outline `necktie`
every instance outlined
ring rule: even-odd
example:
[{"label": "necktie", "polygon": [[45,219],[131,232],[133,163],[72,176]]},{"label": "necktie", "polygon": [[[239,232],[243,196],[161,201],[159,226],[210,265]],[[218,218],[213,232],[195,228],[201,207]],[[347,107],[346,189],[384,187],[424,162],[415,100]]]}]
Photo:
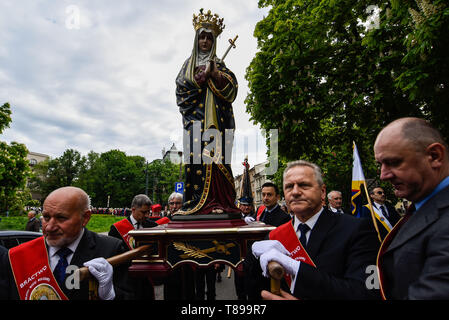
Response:
[{"label": "necktie", "polygon": [[384,205],[382,205],[380,206],[381,210],[382,213],[385,218],[388,218],[388,214],[386,210]]},{"label": "necktie", "polygon": [[65,287],[64,283],[66,276],[66,269],[68,265],[67,258],[67,256],[71,254],[72,250],[68,248],[64,247],[59,250],[56,253],[60,258],[53,272],[54,275],[60,287]]},{"label": "necktie", "polygon": [[299,239],[303,247],[306,247],[307,241],[306,234],[310,229],[310,227],[306,224],[301,223],[298,227],[298,230],[301,232],[300,237]]}]

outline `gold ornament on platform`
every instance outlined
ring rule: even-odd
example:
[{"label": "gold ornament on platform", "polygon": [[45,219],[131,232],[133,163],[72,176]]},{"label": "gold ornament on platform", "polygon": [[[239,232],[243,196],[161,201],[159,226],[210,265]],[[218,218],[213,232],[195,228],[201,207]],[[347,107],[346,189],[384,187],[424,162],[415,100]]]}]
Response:
[{"label": "gold ornament on platform", "polygon": [[208,255],[198,248],[194,246],[181,242],[174,242],[173,244],[176,249],[184,252],[187,256],[197,258],[202,258],[206,257],[212,260],[214,259]]}]

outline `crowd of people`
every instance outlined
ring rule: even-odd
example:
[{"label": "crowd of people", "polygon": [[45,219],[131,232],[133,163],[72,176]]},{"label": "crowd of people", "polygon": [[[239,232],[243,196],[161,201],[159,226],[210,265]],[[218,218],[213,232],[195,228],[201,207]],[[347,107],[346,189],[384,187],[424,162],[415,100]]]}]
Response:
[{"label": "crowd of people", "polygon": [[[249,224],[260,221],[276,226],[266,239],[252,244],[244,261],[244,274],[234,277],[239,299],[444,299],[449,298],[448,268],[449,258],[446,221],[449,217],[449,148],[437,130],[424,120],[415,118],[402,118],[391,123],[380,132],[374,145],[374,155],[381,168],[380,179],[392,183],[396,196],[412,202],[402,217],[386,202],[384,189],[376,187],[369,192],[375,212],[359,218],[338,211],[340,204],[338,191],[327,194],[320,167],[310,162],[299,160],[288,163],[283,176],[283,189],[289,214],[279,208],[279,191],[275,184],[267,183],[262,187],[263,205],[255,211],[251,203],[241,198],[241,216]],[[85,228],[92,214],[87,194],[79,188],[65,187],[53,191],[44,201],[42,226],[43,236],[11,249],[0,248],[0,299],[25,299],[58,297],[62,299],[89,299],[88,284],[83,281],[79,287],[69,286],[64,269],[67,265],[86,266],[99,283],[98,297],[102,299],[154,299],[152,282],[136,281],[129,277],[126,264],[114,267],[105,259],[129,250],[133,247],[127,234],[131,230],[156,227],[161,222],[148,219],[151,201],[146,195],[136,195],[132,202],[130,216],[112,225],[108,236],[101,236]],[[207,271],[202,275],[186,266],[171,274],[165,284],[165,299],[204,299],[204,291],[198,296],[197,289],[204,290],[205,279],[210,293],[216,278],[216,266],[211,267],[214,281],[208,281]],[[288,276],[282,282],[280,296],[269,292],[268,264],[274,261],[281,265]],[[379,286],[367,286],[368,267],[377,265]],[[168,200],[171,213],[182,207],[182,195],[173,193]],[[36,291],[36,281],[29,280],[38,278],[47,284],[47,291]],[[384,229],[374,227],[376,219]],[[324,206],[326,197],[330,200],[328,205]]]}]

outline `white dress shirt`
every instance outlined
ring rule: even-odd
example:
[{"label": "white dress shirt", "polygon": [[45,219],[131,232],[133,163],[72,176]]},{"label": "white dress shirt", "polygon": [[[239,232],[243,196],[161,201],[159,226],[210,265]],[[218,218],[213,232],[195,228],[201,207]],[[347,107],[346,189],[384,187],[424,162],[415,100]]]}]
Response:
[{"label": "white dress shirt", "polygon": [[[51,270],[53,271],[57,264],[60,258],[56,253],[62,247],[51,246],[47,243],[48,247],[48,251],[50,266]],[[70,254],[66,257],[69,266],[71,262],[71,261],[81,239],[84,233],[84,228],[83,228],[78,236],[67,248],[71,249],[72,253]]]},{"label": "white dress shirt", "polygon": [[[306,222],[302,222],[298,220],[295,216],[294,218],[293,227],[296,232],[298,239],[301,237],[301,232],[298,228],[298,227],[301,223],[305,223],[310,229],[306,232],[306,235],[307,243],[310,237],[311,231],[315,225],[319,217],[324,209],[324,207],[322,207],[320,211],[309,218]],[[293,293],[295,287],[296,279],[298,277],[292,277],[292,281],[290,287],[290,291]],[[301,265],[301,264],[300,264],[298,271],[298,273]]]},{"label": "white dress shirt", "polygon": [[393,228],[387,217],[384,216],[381,209],[381,206],[383,206],[388,215],[389,214],[388,210],[385,204],[381,204],[374,201],[373,204],[373,209],[378,216],[380,217],[381,221],[382,221],[389,226],[390,230]]},{"label": "white dress shirt", "polygon": [[140,224],[139,226],[139,222],[131,215],[130,214],[130,219],[132,223],[135,230],[141,229],[144,227]]}]

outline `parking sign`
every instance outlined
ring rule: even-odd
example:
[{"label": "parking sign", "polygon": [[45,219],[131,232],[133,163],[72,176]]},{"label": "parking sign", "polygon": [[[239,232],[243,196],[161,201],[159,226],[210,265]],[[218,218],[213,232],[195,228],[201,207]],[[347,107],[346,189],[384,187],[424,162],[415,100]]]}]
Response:
[{"label": "parking sign", "polygon": [[175,185],[175,192],[183,194],[184,187],[184,183],[182,182],[176,182]]}]

